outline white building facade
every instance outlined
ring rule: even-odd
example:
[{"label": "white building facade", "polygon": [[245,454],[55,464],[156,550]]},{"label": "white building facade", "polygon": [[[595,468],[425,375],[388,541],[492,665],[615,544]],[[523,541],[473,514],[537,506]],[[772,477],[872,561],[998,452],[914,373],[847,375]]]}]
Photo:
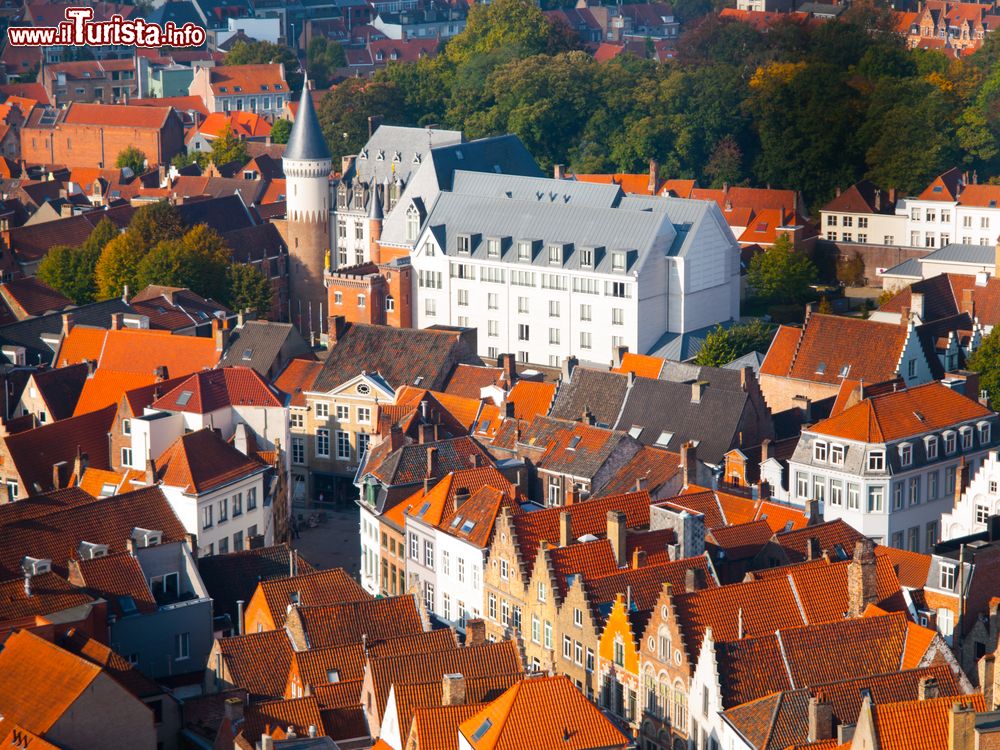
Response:
[{"label": "white building facade", "polygon": [[[664,335],[684,333],[739,317],[739,246],[715,203],[671,198],[623,196],[618,187],[555,180],[457,172],[454,192],[441,194],[420,230],[412,258],[414,269],[414,320],[417,328],[440,324],[478,328],[479,355],[495,357],[502,352],[516,352],[519,360],[555,367],[570,354],[589,361],[609,361],[620,346],[639,353],[653,353]],[[412,223],[418,222],[418,206],[409,206]]]},{"label": "white building facade", "polygon": [[950,512],[943,515],[941,519],[941,540],[946,540],[964,537],[986,531],[988,520],[991,515],[1000,515],[1000,452],[991,449],[980,463],[977,471],[970,473],[969,483],[965,490],[955,502]]}]

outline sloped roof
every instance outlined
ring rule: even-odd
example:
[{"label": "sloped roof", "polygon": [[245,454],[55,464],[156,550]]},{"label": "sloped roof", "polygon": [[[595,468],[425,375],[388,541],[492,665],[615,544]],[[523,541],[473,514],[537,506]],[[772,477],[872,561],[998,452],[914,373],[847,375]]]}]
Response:
[{"label": "sloped roof", "polygon": [[203,494],[221,486],[264,470],[266,465],[242,453],[222,439],[220,435],[208,427],[179,436],[157,461],[157,477],[164,485],[181,488],[185,494]]},{"label": "sloped roof", "polygon": [[422,632],[423,626],[414,598],[410,594],[395,597],[336,603],[327,605],[303,606],[298,608],[311,648],[362,642],[362,636],[380,640],[397,636]]},{"label": "sloped roof", "polygon": [[325,141],[308,87],[304,85],[293,125],[283,157],[286,160],[331,160],[331,155]]},{"label": "sloped roof", "polygon": [[861,180],[843,191],[824,206],[821,210],[828,212],[861,213],[878,213],[892,215],[895,210],[895,204],[889,201],[889,191],[880,191],[880,188],[869,180]]},{"label": "sloped roof", "polygon": [[225,660],[234,684],[244,688],[253,696],[279,697],[283,695],[293,652],[287,633],[282,629],[218,639],[219,649]]},{"label": "sloped roof", "polygon": [[462,737],[476,750],[519,750],[528,746],[538,750],[600,748],[625,748],[630,742],[565,676],[554,676],[520,681],[488,706],[462,723],[459,728]]},{"label": "sloped roof", "polygon": [[32,380],[49,411],[49,419],[56,421],[72,416],[88,375],[88,365],[81,364],[35,372],[32,376]]},{"label": "sloped roof", "polygon": [[59,641],[59,645],[64,649],[99,666],[111,677],[123,687],[137,697],[142,698],[163,694],[164,689],[142,673],[116,652],[78,629],[73,628]]},{"label": "sloped roof", "polygon": [[0,582],[0,622],[16,621],[29,618],[32,625],[35,617],[43,618],[66,610],[94,603],[95,597],[73,586],[53,571],[31,577],[31,596],[25,594],[25,581],[23,576]]},{"label": "sloped roof", "polygon": [[125,613],[122,603],[123,598],[130,598],[139,613],[148,613],[156,611],[158,607],[144,573],[137,558],[127,551],[87,560],[71,561],[71,576],[75,584],[83,587],[92,594],[108,602],[109,611],[117,617],[122,617]]},{"label": "sloped roof", "polygon": [[333,569],[307,572],[291,577],[279,577],[259,582],[257,589],[262,593],[274,623],[279,627],[283,623],[287,609],[292,600],[292,594],[296,594],[300,606],[313,606],[355,601],[367,601],[373,599],[342,567]]},{"label": "sloped roof", "polygon": [[[53,486],[53,465],[66,461],[65,482],[69,481],[72,468],[78,451],[88,456],[89,465],[105,469],[110,467],[107,435],[115,415],[115,408],[110,406],[94,412],[61,420],[3,438],[14,469],[30,495],[61,488]],[[13,477],[15,472],[7,472],[7,477]]]},{"label": "sloped roof", "polygon": [[627,394],[628,380],[626,375],[583,367],[576,367],[572,373],[571,380],[560,383],[549,414],[556,418],[576,420],[581,418],[585,410],[589,410],[594,416],[598,425],[614,427]]},{"label": "sloped roof", "polygon": [[702,570],[705,574],[705,582],[710,587],[719,586],[704,555],[611,572],[607,574],[586,579],[584,583],[590,604],[599,609],[604,605],[612,604],[617,596],[629,592],[636,610],[647,610],[652,608],[663,589],[664,585],[668,583],[679,591],[683,591],[688,569]]},{"label": "sloped roof", "polygon": [[20,279],[14,279],[0,285],[0,294],[12,305],[20,309],[15,311],[19,319],[26,316],[35,316],[51,311],[61,310],[73,305],[72,301],[34,277],[28,277]]},{"label": "sloped roof", "polygon": [[557,388],[556,383],[536,381],[519,380],[507,394],[506,402],[514,404],[514,419],[530,421],[536,417],[548,414]]},{"label": "sloped roof", "polygon": [[297,358],[290,361],[274,381],[275,387],[290,396],[290,406],[306,406],[305,392],[312,389],[314,381],[322,369],[323,363],[317,360],[301,359]]},{"label": "sloped roof", "polygon": [[271,385],[254,370],[248,367],[225,367],[195,373],[153,402],[152,407],[159,410],[204,414],[229,406],[282,407],[284,402],[279,399]]},{"label": "sloped roof", "polygon": [[919,195],[918,200],[924,200],[955,201],[959,192],[962,180],[962,173],[957,167],[953,167],[932,180],[925,190]]},{"label": "sloped roof", "polygon": [[123,399],[127,399],[133,415],[141,415],[145,407],[150,405],[159,395],[166,392],[184,380],[184,374],[158,383],[154,374],[115,371],[98,369],[87,379],[75,409],[75,415],[85,414],[108,406],[121,404]]},{"label": "sloped roof", "polygon": [[472,703],[458,705],[421,707],[415,708],[413,712],[413,731],[421,750],[456,750],[459,725],[483,708],[486,704]]},{"label": "sloped roof", "polygon": [[591,478],[602,468],[616,450],[624,443],[631,443],[636,451],[639,447],[623,432],[605,429],[579,422],[538,416],[521,432],[519,440],[506,422],[504,426],[508,428],[498,434],[494,444],[506,447],[510,444],[509,437],[515,437],[515,443],[509,449],[513,450],[528,447],[537,449],[542,453],[534,457],[533,461],[536,466],[545,470],[574,476]]},{"label": "sloped roof", "polygon": [[270,377],[269,371],[276,366],[282,367],[282,350],[287,344],[290,350],[289,356],[304,359],[315,359],[308,345],[296,329],[290,324],[267,321],[247,321],[241,326],[231,332],[225,352],[220,361],[220,366],[249,366],[265,377]]},{"label": "sloped roof", "polygon": [[[6,640],[0,655],[0,703],[3,707],[4,720],[13,722],[37,734],[45,734],[73,705],[101,674],[99,667],[23,629],[14,633]],[[25,689],[25,685],[37,685],[40,674],[45,676],[45,689]]]},{"label": "sloped roof", "polygon": [[[442,478],[426,494],[422,488],[398,505],[401,514],[408,515],[432,526],[440,524],[447,529],[444,519],[453,517],[456,513],[456,496],[463,507],[487,485],[497,491],[515,492],[515,487],[492,465],[480,467],[464,468],[450,472]],[[403,521],[401,516],[397,522],[402,529]]]},{"label": "sloped roof", "polygon": [[485,550],[489,546],[496,520],[505,507],[512,516],[522,512],[517,500],[518,495],[517,488],[512,485],[507,485],[505,491],[491,486],[483,486],[456,509],[450,508],[442,517],[439,528],[449,534]]},{"label": "sloped roof", "polygon": [[821,421],[810,427],[809,432],[869,443],[882,443],[925,434],[972,420],[989,418],[994,413],[981,404],[935,381],[923,385],[869,397],[837,415]]},{"label": "sloped roof", "polygon": [[781,546],[792,561],[806,561],[809,540],[814,537],[818,542],[820,551],[825,550],[835,559],[845,559],[853,555],[858,542],[866,537],[840,518],[787,531],[778,531],[774,541]]},{"label": "sloped roof", "polygon": [[[413,484],[428,477],[434,477],[471,466],[473,458],[478,456],[480,463],[492,463],[491,457],[476,441],[468,437],[460,437],[451,439],[418,444],[407,444],[400,447],[375,465],[376,455],[372,453],[364,471],[371,474],[388,487]],[[434,451],[433,466],[429,472],[429,454]]]},{"label": "sloped roof", "polygon": [[978,713],[987,710],[983,695],[979,693],[960,697],[952,696],[926,700],[916,700],[872,706],[878,745],[883,750],[936,750],[949,747],[950,735],[950,720],[953,705],[957,703],[971,708]]},{"label": "sloped roof", "polygon": [[316,727],[319,736],[325,736],[326,732],[318,703],[314,696],[259,702],[245,707],[244,714],[243,734],[247,737],[260,738],[263,732],[270,734],[278,730],[284,732],[292,727],[298,737],[308,737],[310,725]]},{"label": "sloped roof", "polygon": [[[163,542],[186,538],[186,531],[161,491],[155,487],[146,487],[134,491],[98,500],[91,498],[74,504],[54,503],[47,497],[30,498],[10,505],[0,506],[0,535],[5,543],[0,546],[0,567],[3,577],[17,577],[21,575],[21,560],[25,555],[52,560],[53,570],[62,575],[67,574],[67,561],[82,541],[108,545],[111,553],[123,551],[135,527],[163,531]],[[23,505],[30,507],[28,512],[16,507]],[[37,507],[44,502],[44,508]]]},{"label": "sloped roof", "polygon": [[633,372],[637,377],[658,378],[665,362],[662,358],[629,352],[627,352],[622,356],[621,365],[613,369],[613,372],[622,373]]},{"label": "sloped roof", "polygon": [[161,129],[173,112],[172,107],[138,107],[130,105],[117,105],[71,102],[66,112],[64,122],[68,124],[81,124],[148,129]]},{"label": "sloped roof", "polygon": [[498,381],[504,373],[504,369],[500,367],[492,367],[480,365],[459,364],[452,373],[444,390],[446,393],[466,398],[479,399],[482,388],[496,385]]}]

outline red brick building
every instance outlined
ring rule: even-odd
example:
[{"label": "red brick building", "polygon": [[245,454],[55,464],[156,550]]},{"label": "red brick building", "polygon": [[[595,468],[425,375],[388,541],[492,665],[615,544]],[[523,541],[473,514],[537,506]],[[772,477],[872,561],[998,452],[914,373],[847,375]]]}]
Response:
[{"label": "red brick building", "polygon": [[27,163],[62,164],[69,166],[107,167],[114,165],[117,155],[127,147],[134,146],[144,152],[150,166],[169,163],[173,156],[184,149],[184,133],[181,118],[172,107],[140,107],[136,106],[74,103],[65,109],[35,108],[21,132],[21,156]]}]

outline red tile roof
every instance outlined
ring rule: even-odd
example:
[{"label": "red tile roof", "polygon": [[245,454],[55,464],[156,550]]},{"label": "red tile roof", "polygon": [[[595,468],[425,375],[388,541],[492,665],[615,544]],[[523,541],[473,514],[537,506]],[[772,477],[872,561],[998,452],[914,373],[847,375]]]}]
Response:
[{"label": "red tile roof", "polygon": [[33,277],[12,280],[0,285],[0,293],[17,314],[18,319],[40,315],[46,312],[60,310],[72,306],[73,302],[55,290]]},{"label": "red tile roof", "polygon": [[363,637],[378,640],[422,632],[424,628],[413,595],[314,606],[303,606],[298,609],[309,644],[313,648],[361,642]]},{"label": "red tile roof", "polygon": [[288,87],[285,81],[279,64],[249,64],[220,66],[212,68],[210,75],[210,84],[213,91],[216,95],[255,94],[267,91],[283,93],[288,93]]},{"label": "red tile roof", "polygon": [[91,559],[70,561],[70,576],[73,583],[84,588],[90,593],[107,601],[111,613],[120,618],[125,614],[122,604],[122,598],[127,597],[131,599],[139,613],[148,613],[156,611],[158,607],[144,573],[137,558],[128,552],[122,552]]},{"label": "red tile roof", "polygon": [[211,428],[204,429],[182,435],[156,461],[158,469],[157,477],[165,485],[180,488],[185,494],[202,494],[221,486],[264,470],[266,466],[259,461],[243,454],[225,441]]},{"label": "red tile roof", "polygon": [[935,178],[918,197],[918,200],[935,200],[948,202],[955,201],[959,192],[962,175],[959,169],[953,167]]},{"label": "red tile roof", "polygon": [[726,560],[739,560],[756,555],[774,534],[767,522],[763,519],[755,521],[712,529],[706,537],[707,542],[724,551]]},{"label": "red tile roof", "polygon": [[285,683],[292,657],[292,648],[285,630],[273,630],[220,639],[217,642],[233,683],[245,689],[251,694],[257,696],[280,697],[284,693]]},{"label": "red tile roof", "polygon": [[151,374],[159,367],[166,367],[171,377],[189,374],[214,367],[219,360],[221,352],[217,351],[213,338],[189,336],[175,336],[165,331],[138,329],[105,330],[75,326],[63,340],[55,360],[61,364],[74,364],[88,359],[97,360],[99,369],[146,374]]},{"label": "red tile roof", "polygon": [[227,367],[219,369],[199,372],[186,379],[153,403],[153,409],[205,414],[227,406],[283,407],[283,403],[268,382],[253,369],[246,367]]},{"label": "red tile roof", "polygon": [[[17,631],[7,639],[0,654],[0,703],[3,707],[4,720],[16,723],[34,733],[44,736],[76,702],[101,674],[99,667],[27,631]],[[24,689],[28,685],[39,685],[39,678],[44,675],[44,689]]]},{"label": "red tile roof", "polygon": [[981,404],[935,381],[895,392],[872,396],[837,415],[821,421],[808,428],[810,432],[869,443],[880,443],[918,436],[973,420],[989,418],[994,413]]},{"label": "red tile roof", "polygon": [[504,373],[504,369],[500,367],[493,367],[463,364],[459,364],[452,373],[444,390],[446,393],[467,398],[479,399],[483,388],[497,385]]},{"label": "red tile roof", "polygon": [[556,383],[519,380],[510,391],[507,396],[506,401],[514,404],[514,418],[521,420],[533,420],[536,416],[547,415],[555,395]]},{"label": "red tile roof", "polygon": [[412,729],[420,750],[458,750],[458,730],[460,725],[483,708],[487,704],[466,704],[457,705],[414,708]]},{"label": "red tile roof", "polygon": [[632,372],[638,377],[643,377],[655,379],[658,378],[664,364],[663,358],[627,352],[622,356],[621,364],[619,367],[613,368],[613,372],[625,373]]},{"label": "red tile roof", "polygon": [[895,570],[901,586],[914,589],[922,589],[926,583],[932,559],[930,555],[884,546],[877,546],[875,555],[887,557]]},{"label": "red tile roof", "polygon": [[0,582],[0,622],[5,622],[29,619],[31,626],[35,624],[34,618],[47,616],[67,610],[94,603],[95,597],[74,587],[54,572],[50,572],[31,577],[31,596],[25,593],[25,581],[23,577]]},{"label": "red tile roof", "polygon": [[262,734],[271,734],[277,731],[286,732],[292,727],[298,737],[308,737],[310,726],[316,727],[319,736],[325,736],[326,732],[320,712],[320,707],[315,697],[310,696],[295,699],[268,701],[251,704],[244,709],[244,722],[242,729],[244,736],[258,741]]},{"label": "red tile roof", "polygon": [[292,359],[275,380],[274,386],[291,397],[290,406],[306,406],[305,391],[310,390],[316,378],[323,368],[323,363],[316,360]]},{"label": "red tile roof", "polygon": [[423,489],[419,490],[393,509],[397,518],[393,518],[402,529],[403,521],[402,515],[407,515],[433,526],[440,524],[447,529],[447,525],[442,523],[443,519],[455,517],[456,496],[459,502],[466,502],[483,488],[488,486],[499,492],[515,493],[516,489],[493,465],[459,470],[451,472],[439,481],[425,494]]},{"label": "red tile roof", "polygon": [[761,366],[762,374],[833,384],[839,383],[845,376],[870,382],[883,382],[896,376],[907,332],[906,326],[863,319],[819,314],[811,314],[796,339],[794,328],[781,326]]},{"label": "red tile roof", "polygon": [[218,139],[227,128],[239,138],[262,137],[270,135],[271,125],[262,117],[254,113],[236,110],[225,113],[216,112],[209,114],[197,129],[201,134]]},{"label": "red tile roof", "polygon": [[521,750],[528,747],[538,750],[583,750],[587,748],[625,748],[630,742],[565,676],[539,677],[520,681],[492,703],[462,723],[459,728],[461,735],[474,750]]},{"label": "red tile roof", "polygon": [[680,471],[680,455],[669,451],[651,446],[643,446],[627,464],[623,465],[600,491],[600,495],[617,494],[640,488],[655,494],[659,490],[668,482],[677,477]]},{"label": "red tile roof", "polygon": [[161,129],[173,110],[169,107],[138,107],[130,105],[114,105],[71,102],[63,121],[68,124],[84,124],[108,127],[127,127],[141,129]]},{"label": "red tile roof", "polygon": [[950,746],[950,721],[953,707],[956,703],[970,707],[977,712],[987,711],[982,693],[959,697],[949,697],[874,705],[873,709],[878,746],[883,750],[939,750]]},{"label": "red tile roof", "polygon": [[367,601],[373,598],[342,568],[335,569],[315,571],[292,577],[278,578],[260,582],[256,591],[263,596],[271,615],[272,621],[280,628],[284,622],[287,609],[292,602],[292,594],[297,595],[298,603],[303,606],[325,605],[353,601]]},{"label": "red tile roof", "polygon": [[96,370],[86,381],[76,405],[74,414],[78,416],[102,409],[112,405],[118,405],[126,392],[135,389],[155,384],[156,376],[152,373],[121,372],[110,370]]},{"label": "red tile roof", "polygon": [[522,512],[517,500],[519,496],[517,488],[511,485],[504,492],[491,486],[485,486],[476,491],[457,509],[450,510],[443,515],[439,527],[444,532],[482,549],[486,549],[489,545],[497,517],[505,508],[512,516]]},{"label": "red tile roof", "polygon": [[602,576],[594,577],[585,581],[588,600],[593,608],[613,603],[618,595],[630,594],[637,610],[648,610],[654,606],[665,584],[669,584],[679,591],[683,591],[688,570],[702,570],[705,575],[705,582],[708,587],[719,586],[707,560],[703,555],[618,571]]}]

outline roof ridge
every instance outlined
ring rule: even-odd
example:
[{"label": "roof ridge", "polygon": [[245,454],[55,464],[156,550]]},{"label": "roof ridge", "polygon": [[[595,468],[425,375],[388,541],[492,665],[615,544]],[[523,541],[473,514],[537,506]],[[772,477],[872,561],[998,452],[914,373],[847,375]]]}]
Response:
[{"label": "roof ridge", "polygon": [[774,634],[778,645],[779,653],[786,670],[786,674],[790,685],[793,690],[797,689],[787,656],[784,645],[780,629],[777,629]]}]

